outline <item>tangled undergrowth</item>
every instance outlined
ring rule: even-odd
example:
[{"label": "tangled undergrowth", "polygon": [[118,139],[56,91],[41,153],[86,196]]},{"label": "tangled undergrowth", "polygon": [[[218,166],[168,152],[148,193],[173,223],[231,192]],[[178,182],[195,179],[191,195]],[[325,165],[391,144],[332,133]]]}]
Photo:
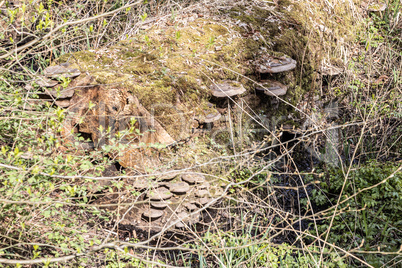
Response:
[{"label": "tangled undergrowth", "polygon": [[[87,267],[159,267],[399,267],[401,263],[402,209],[402,74],[402,23],[400,2],[396,0],[386,1],[388,7],[383,11],[367,11],[373,4],[365,0],[331,1],[166,1],[0,1],[0,149],[0,266],[55,267],[61,265]],[[230,125],[218,133],[205,133],[165,150],[171,166],[180,167],[180,171],[197,171],[223,182],[223,192],[215,201],[205,205],[201,222],[181,228],[167,228],[160,232],[146,232],[122,221],[124,216],[120,209],[132,206],[124,197],[140,195],[127,181],[141,177],[151,177],[156,174],[139,174],[123,168],[107,153],[110,148],[88,151],[64,151],[58,134],[68,112],[51,102],[40,103],[40,108],[34,105],[40,101],[40,87],[29,87],[40,73],[59,58],[76,52],[109,48],[140,36],[146,53],[148,49],[157,47],[146,33],[166,27],[172,32],[172,41],[184,38],[178,29],[192,16],[216,23],[234,23],[245,39],[257,37],[262,46],[296,58],[298,63],[294,76],[284,74],[283,79],[292,82],[288,95],[251,111],[246,106],[253,98],[237,100],[229,110]],[[242,65],[223,72],[230,77],[239,77],[249,85],[258,78],[255,74],[241,73]],[[204,45],[217,51],[217,40],[210,36]],[[117,203],[98,203],[105,196],[113,196]],[[276,116],[266,113],[268,109],[282,112]],[[342,70],[336,75],[328,75],[329,70]]]}]

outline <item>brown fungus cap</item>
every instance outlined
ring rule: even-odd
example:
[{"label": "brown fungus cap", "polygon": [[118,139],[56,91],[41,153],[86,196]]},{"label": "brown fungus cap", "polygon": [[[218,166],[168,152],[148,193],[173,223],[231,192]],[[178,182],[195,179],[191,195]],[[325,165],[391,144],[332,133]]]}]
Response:
[{"label": "brown fungus cap", "polygon": [[66,88],[68,89],[54,90],[50,90],[46,89],[45,92],[46,94],[54,97],[55,98],[60,99],[71,98],[74,94],[75,91],[74,88]]},{"label": "brown fungus cap", "polygon": [[56,81],[43,76],[39,76],[35,81],[39,86],[44,87],[53,87],[57,85],[59,83]]},{"label": "brown fungus cap", "polygon": [[55,79],[62,77],[71,78],[79,76],[81,73],[78,69],[70,68],[69,69],[68,64],[64,63],[64,64],[54,66],[50,66],[45,69],[44,71],[44,75],[47,77],[49,77]]},{"label": "brown fungus cap", "polygon": [[169,190],[163,187],[159,187],[161,188],[152,189],[147,193],[147,197],[154,201],[165,200],[171,198],[173,195]]},{"label": "brown fungus cap", "polygon": [[62,108],[67,108],[69,107],[71,103],[70,104],[70,99],[65,99],[61,100],[57,100],[55,101],[56,105]]},{"label": "brown fungus cap", "polygon": [[154,220],[159,218],[164,215],[163,211],[155,209],[148,209],[143,212],[143,216],[146,220],[151,221],[149,220]]},{"label": "brown fungus cap", "polygon": [[171,192],[178,194],[183,194],[189,191],[190,189],[190,187],[188,183],[184,182],[177,182],[175,183],[170,183],[168,186]]},{"label": "brown fungus cap", "polygon": [[194,117],[194,119],[200,123],[210,123],[218,121],[221,117],[221,115],[215,108],[214,109],[212,104],[208,103],[208,107],[200,107],[198,111],[197,112],[197,116]]},{"label": "brown fungus cap", "polygon": [[259,86],[256,87],[257,90],[264,91],[264,94],[271,96],[281,96],[286,94],[287,92],[287,86],[277,81],[273,80],[263,80],[259,82],[261,83],[263,87]]},{"label": "brown fungus cap", "polygon": [[194,204],[189,202],[185,202],[184,204],[183,202],[183,206],[187,208],[189,211],[193,211],[197,209],[197,206]]},{"label": "brown fungus cap", "polygon": [[260,58],[254,62],[256,69],[257,72],[262,73],[278,73],[293,70],[296,66],[296,61],[288,57],[277,57],[268,55],[260,57]]},{"label": "brown fungus cap", "polygon": [[217,113],[213,113],[209,114],[206,115],[204,121],[206,123],[210,123],[218,121],[221,117],[221,115],[218,111]]},{"label": "brown fungus cap", "polygon": [[185,227],[185,222],[188,222],[188,218],[190,217],[190,214],[184,211],[180,212],[179,212],[176,217],[178,218],[176,219],[180,219],[180,222],[176,223],[176,225],[174,225],[178,228],[182,228]]},{"label": "brown fungus cap", "polygon": [[158,209],[163,209],[165,208],[172,203],[173,202],[171,202],[167,200],[167,201],[156,202],[152,202],[151,205],[151,207]]},{"label": "brown fungus cap", "polygon": [[212,95],[216,97],[230,97],[242,94],[247,91],[246,90],[241,83],[235,81],[227,80],[226,81],[222,81],[222,82],[217,84],[213,84],[210,88],[212,92]]},{"label": "brown fungus cap", "polygon": [[200,174],[194,173],[187,173],[189,174],[184,174],[181,176],[182,180],[188,183],[193,184],[197,183],[201,183],[205,182],[205,176]]},{"label": "brown fungus cap", "polygon": [[152,186],[153,182],[152,180],[145,178],[136,178],[134,182],[133,180],[132,186],[137,189],[140,190],[144,189],[149,188]]},{"label": "brown fungus cap", "polygon": [[195,192],[195,196],[198,197],[202,197],[200,198],[205,197],[211,196],[210,195],[208,190],[197,190],[199,191]]}]

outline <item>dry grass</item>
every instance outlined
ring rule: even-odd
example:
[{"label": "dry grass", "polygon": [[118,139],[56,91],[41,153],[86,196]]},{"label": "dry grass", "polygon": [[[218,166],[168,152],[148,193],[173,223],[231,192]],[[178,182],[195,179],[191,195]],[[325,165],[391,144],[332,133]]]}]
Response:
[{"label": "dry grass", "polygon": [[[346,213],[360,214],[366,206],[347,207],[348,201],[357,200],[365,194],[390,182],[401,173],[401,126],[402,80],[401,39],[390,36],[365,20],[371,16],[366,11],[367,1],[290,1],[299,7],[286,5],[286,1],[167,1],[150,1],[146,6],[131,0],[119,13],[114,3],[90,1],[83,4],[73,1],[55,2],[59,10],[54,9],[38,14],[39,2],[26,6],[26,13],[17,12],[13,23],[8,23],[9,14],[2,12],[0,26],[5,36],[0,42],[1,82],[1,124],[0,147],[4,148],[0,162],[0,176],[3,180],[0,216],[0,262],[5,266],[19,264],[29,267],[46,263],[56,266],[65,261],[70,266],[153,266],[256,267],[260,266],[281,267],[278,263],[280,256],[283,265],[309,267],[326,267],[331,264],[373,267],[371,256],[388,257],[382,267],[399,267],[402,253],[382,247],[383,240],[367,248],[365,242],[356,238],[348,248],[331,241],[333,235],[339,234],[336,224],[346,220]],[[286,121],[272,127],[259,112],[247,108],[247,102],[239,100],[233,104],[235,115],[229,118],[229,133],[221,139],[230,143],[222,146],[207,134],[171,150],[168,165],[180,167],[179,171],[197,171],[209,176],[217,183],[224,182],[223,193],[204,207],[201,223],[172,231],[173,224],[156,233],[141,231],[132,226],[119,224],[125,215],[101,210],[108,206],[117,206],[118,210],[133,207],[136,201],[126,203],[124,197],[132,193],[128,185],[120,185],[143,175],[119,174],[113,178],[101,175],[100,170],[111,163],[99,152],[82,153],[68,156],[58,150],[53,134],[57,129],[57,110],[51,108],[48,114],[38,111],[23,111],[30,97],[23,87],[33,77],[63,53],[108,47],[146,30],[184,24],[193,16],[214,20],[227,20],[234,26],[237,21],[226,14],[229,9],[239,7],[251,13],[255,6],[269,11],[273,19],[288,19],[283,25],[295,26],[307,40],[305,51],[299,62],[299,87],[306,87],[303,79],[307,69],[304,64],[313,70],[302,102],[294,104],[284,98],[278,100],[278,104],[297,110],[301,124],[293,130],[285,129]],[[342,196],[354,171],[369,159],[381,161],[391,160],[395,163],[393,171],[379,182],[353,191],[348,197]],[[321,207],[312,198],[324,183],[331,184],[334,164],[342,175],[339,197],[332,205]],[[71,13],[66,30],[51,28],[42,31],[36,28],[42,15],[45,22],[46,13],[56,26],[65,24],[62,17]],[[400,10],[388,15],[388,30],[397,31],[401,28]],[[332,66],[345,70],[339,75],[333,77],[322,75],[322,66]],[[110,196],[117,202],[102,206],[87,200]],[[245,121],[265,132],[260,138],[244,127]],[[401,225],[391,226],[396,238],[401,236]],[[345,224],[344,232],[359,234],[352,226]],[[0,1],[1,10],[14,10]],[[103,191],[98,191],[99,182],[106,182]],[[324,231],[320,227],[326,219],[329,223]],[[21,26],[24,13],[28,25]],[[24,142],[30,137],[35,137],[34,143]],[[375,14],[381,18],[387,14]],[[328,105],[331,100],[336,106]]]}]

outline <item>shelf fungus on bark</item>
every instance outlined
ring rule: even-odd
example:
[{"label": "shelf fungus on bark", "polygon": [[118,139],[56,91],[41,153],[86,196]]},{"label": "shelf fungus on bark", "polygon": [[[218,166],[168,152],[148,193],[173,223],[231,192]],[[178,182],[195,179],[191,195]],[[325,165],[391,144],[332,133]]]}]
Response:
[{"label": "shelf fungus on bark", "polygon": [[71,99],[64,99],[62,100],[57,100],[56,99],[55,104],[58,106],[62,108],[67,108],[71,105],[70,100]]},{"label": "shelf fungus on bark", "polygon": [[210,124],[219,121],[221,117],[221,115],[216,109],[212,107],[212,103],[211,106],[203,109],[199,109],[202,110],[197,113],[199,114],[195,116],[194,119],[198,124],[199,125],[206,124]]},{"label": "shelf fungus on bark", "polygon": [[162,210],[154,209],[150,208],[152,209],[148,209],[143,212],[143,217],[147,220],[149,221],[158,219],[159,218],[162,216],[163,216],[164,212]]},{"label": "shelf fungus on bark", "polygon": [[256,90],[257,90],[265,92],[263,93],[269,96],[282,96],[286,94],[287,92],[287,86],[277,81],[273,80],[263,80],[259,83],[264,87],[258,86],[257,85]]},{"label": "shelf fungus on bark", "polygon": [[68,78],[73,78],[78,76],[82,73],[77,69],[73,68],[69,68],[69,64],[67,63],[63,63],[63,64],[52,66],[47,67],[44,71],[44,74],[47,78],[48,77],[55,79],[63,77]]},{"label": "shelf fungus on bark", "polygon": [[138,190],[142,190],[144,189],[151,188],[153,181],[149,179],[145,178],[137,178],[132,184],[132,186]]},{"label": "shelf fungus on bark", "polygon": [[155,201],[157,201],[169,199],[174,195],[168,189],[164,187],[159,187],[161,188],[152,189],[147,193],[147,197],[152,200]]},{"label": "shelf fungus on bark", "polygon": [[58,81],[53,80],[43,76],[39,76],[35,81],[40,87],[53,87],[57,85],[58,83]]},{"label": "shelf fungus on bark", "polygon": [[163,172],[161,169],[162,174],[159,176],[158,177],[159,180],[164,181],[170,181],[177,177],[180,173],[178,172],[166,170],[168,172]]},{"label": "shelf fungus on bark", "polygon": [[[55,101],[56,105],[63,108],[67,108],[71,106],[72,103],[76,104],[76,101],[71,102],[75,93],[75,91],[85,87],[94,87],[90,84],[93,82],[93,78],[89,76],[82,77],[72,80],[66,88],[64,88],[59,84],[53,80],[47,78],[41,77],[34,81],[40,86],[45,87],[43,94],[50,96],[50,98],[44,100],[52,102]],[[54,81],[54,83],[51,82]]]},{"label": "shelf fungus on bark", "polygon": [[215,113],[207,114],[204,119],[204,122],[207,123],[212,123],[217,121],[221,118],[221,114],[218,112]]},{"label": "shelf fungus on bark", "polygon": [[[215,203],[223,193],[222,187],[223,183],[218,183],[217,186],[212,187],[209,181],[209,177],[202,174],[196,171],[181,173],[173,170],[174,180],[170,181],[165,181],[161,175],[153,176],[145,178],[128,179],[132,186],[140,193],[140,198],[137,194],[127,196],[127,201],[132,201],[135,205],[131,208],[121,208],[120,212],[125,214],[123,224],[132,224],[142,230],[147,230],[160,231],[167,226],[171,224],[177,228],[182,228],[188,225],[192,225],[202,221],[200,211],[206,209],[205,205]],[[105,196],[100,198],[95,202],[101,204],[110,198]]]},{"label": "shelf fungus on bark", "polygon": [[188,224],[192,225],[200,221],[201,215],[200,213],[191,213],[184,211],[182,211],[180,212],[171,219],[174,221],[180,220],[180,221],[176,223],[175,227],[178,228],[183,228]]},{"label": "shelf fungus on bark", "polygon": [[188,202],[184,202],[183,205],[185,207],[190,211],[193,211],[197,209],[198,208],[194,203]]},{"label": "shelf fungus on bark", "polygon": [[74,94],[75,91],[74,88],[65,88],[67,89],[54,90],[50,90],[46,89],[45,92],[46,94],[58,99],[60,99],[71,98]]},{"label": "shelf fungus on bark", "polygon": [[172,204],[172,201],[171,203],[168,199],[167,201],[153,202],[151,203],[151,207],[158,209],[163,209],[167,207],[167,206]]},{"label": "shelf fungus on bark", "polygon": [[288,57],[278,57],[269,55],[266,55],[262,56],[254,62],[255,67],[257,72],[260,73],[278,73],[288,71],[295,69],[297,62],[294,60]]},{"label": "shelf fungus on bark", "polygon": [[179,221],[181,222],[177,222],[175,226],[178,228],[181,228],[185,227],[185,223],[188,222],[188,217],[189,219],[190,214],[184,211],[180,212],[179,212],[176,217],[181,220]]},{"label": "shelf fungus on bark", "polygon": [[202,197],[196,200],[196,204],[200,205],[198,206],[203,206],[207,204],[212,201],[212,199],[207,197]]},{"label": "shelf fungus on bark", "polygon": [[188,183],[193,184],[200,184],[206,181],[204,175],[193,173],[187,173],[189,174],[184,174],[181,176],[182,180]]},{"label": "shelf fungus on bark", "polygon": [[168,186],[171,192],[172,192],[176,194],[183,194],[187,193],[190,189],[190,187],[188,183],[184,182],[177,182],[173,183],[170,183]]},{"label": "shelf fungus on bark", "polygon": [[202,198],[205,197],[210,197],[210,192],[207,190],[199,190],[195,192],[195,196],[198,197]]},{"label": "shelf fungus on bark", "polygon": [[230,97],[243,94],[246,90],[241,83],[237,82],[237,81],[226,80],[219,83],[214,84],[210,87],[213,96],[220,98],[226,97]]}]

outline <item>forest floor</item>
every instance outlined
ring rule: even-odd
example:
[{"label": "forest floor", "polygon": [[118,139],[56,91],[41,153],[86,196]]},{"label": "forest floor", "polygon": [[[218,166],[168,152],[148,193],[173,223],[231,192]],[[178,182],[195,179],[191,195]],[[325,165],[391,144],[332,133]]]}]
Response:
[{"label": "forest floor", "polygon": [[0,1],[0,267],[300,267],[400,267],[402,258],[402,21],[400,1],[337,0],[321,1],[204,0],[154,1]]}]

